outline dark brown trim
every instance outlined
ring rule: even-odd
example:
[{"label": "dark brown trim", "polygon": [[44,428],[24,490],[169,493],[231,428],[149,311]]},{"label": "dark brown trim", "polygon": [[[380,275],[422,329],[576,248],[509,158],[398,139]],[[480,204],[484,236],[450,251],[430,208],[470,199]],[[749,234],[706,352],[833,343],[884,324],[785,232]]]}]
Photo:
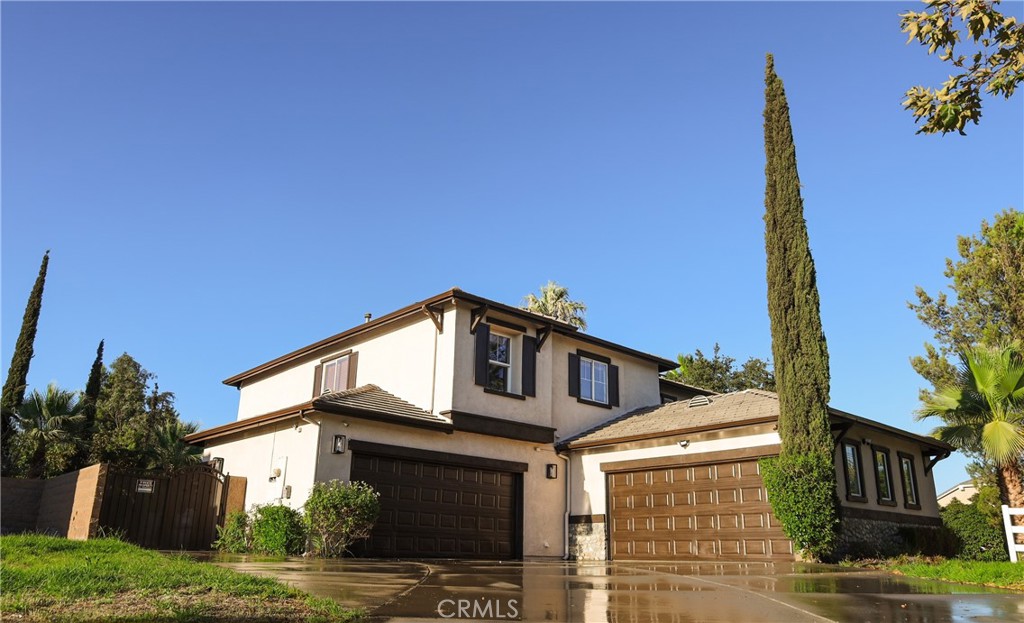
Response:
[{"label": "dark brown trim", "polygon": [[748,420],[707,425],[702,426],[626,436],[577,444],[570,441],[565,447],[573,450],[608,446],[631,442],[672,437],[685,434],[692,434],[715,430],[724,430],[752,425],[775,422],[777,418],[773,416]]},{"label": "dark brown trim", "polygon": [[[863,464],[860,448],[861,444],[856,441],[845,439],[841,439],[839,444],[840,450],[840,460],[842,464],[845,482],[844,487],[846,491],[846,500],[861,503],[867,502],[866,490],[866,484],[864,479]],[[849,473],[846,461],[846,455],[845,450],[847,446],[854,448],[856,460],[856,468],[861,490],[861,495],[855,495],[850,493],[849,488]]]},{"label": "dark brown trim", "polygon": [[922,458],[924,466],[924,474],[928,475],[936,463],[950,456],[951,452],[950,450],[922,450]]},{"label": "dark brown trim", "polygon": [[552,332],[552,325],[546,325],[536,330],[537,341],[536,348],[537,352],[541,351],[543,345]]},{"label": "dark brown trim", "polygon": [[583,404],[610,409],[614,408],[611,404],[607,403],[603,403],[596,401],[585,399],[577,396],[577,402]]},{"label": "dark brown trim", "polygon": [[396,446],[359,440],[350,440],[348,446],[353,452],[401,458],[436,463],[463,466],[515,473],[523,473],[528,471],[529,465],[526,463],[450,453],[425,450],[403,446]]},{"label": "dark brown trim", "polygon": [[733,450],[675,455],[603,463],[599,464],[601,471],[606,473],[632,471],[642,469],[713,463],[779,455],[781,448],[779,444],[767,445]]},{"label": "dark brown trim", "polygon": [[488,315],[485,321],[491,324],[522,333],[526,333],[527,329],[526,327],[519,325]]},{"label": "dark brown trim", "polygon": [[[876,485],[876,501],[879,505],[892,506],[897,506],[895,495],[895,486],[892,469],[890,451],[887,447],[871,444],[871,463],[873,470],[874,478]],[[885,458],[886,471],[886,475],[889,481],[889,487],[892,499],[888,500],[883,499],[881,486],[883,486],[879,478],[877,459],[876,453],[882,452]]]},{"label": "dark brown trim", "polygon": [[445,422],[418,418],[410,416],[395,415],[346,405],[338,405],[330,403],[322,403],[317,406],[317,410],[324,413],[347,416],[363,419],[388,423],[417,428],[433,430],[450,434],[454,432],[452,425]]},{"label": "dark brown trim", "polygon": [[569,515],[569,524],[572,525],[585,524],[589,525],[597,523],[606,523],[606,515],[602,514],[595,514],[591,515]]},{"label": "dark brown trim", "polygon": [[444,315],[444,311],[443,307],[439,308],[429,305],[424,304],[421,308],[422,312],[427,315],[434,324],[438,334],[443,333]]},{"label": "dark brown trim", "polygon": [[[914,456],[905,452],[897,451],[897,461],[899,465],[900,481],[903,497],[904,507],[913,510],[921,510],[921,498],[919,485],[916,472]],[[903,468],[903,459],[909,460],[910,464],[910,476],[911,482],[916,498],[916,503],[910,503],[906,486],[905,472]]]},{"label": "dark brown trim", "polygon": [[490,388],[486,386],[482,388],[485,393],[497,395],[520,400],[524,400],[527,398],[523,395]]},{"label": "dark brown trim", "polygon": [[577,349],[576,353],[578,356],[587,358],[596,361],[611,365],[611,359],[608,357],[580,349]]},{"label": "dark brown trim", "polygon": [[475,334],[479,325],[482,323],[489,308],[488,304],[485,304],[471,310],[470,334]]},{"label": "dark brown trim", "polygon": [[442,411],[441,414],[452,418],[455,431],[480,434],[503,438],[536,443],[553,443],[556,429],[539,425],[524,423],[459,411]]},{"label": "dark brown trim", "polygon": [[312,411],[313,411],[312,402],[307,402],[295,406],[240,420],[185,436],[187,443],[201,443],[213,439],[290,419]]},{"label": "dark brown trim", "polygon": [[920,435],[865,418],[830,407],[828,407],[828,411],[831,416],[852,421],[867,427],[896,435],[900,437],[913,440],[932,448],[937,448],[951,452],[954,448],[948,444],[932,437]]},{"label": "dark brown trim", "polygon": [[842,519],[850,518],[891,522],[912,525],[939,526],[943,525],[940,518],[930,516],[914,514],[910,514],[859,507],[850,507],[845,505],[840,507],[840,513]]},{"label": "dark brown trim", "polygon": [[351,348],[342,352],[335,354],[330,355],[319,360],[321,364],[341,358],[350,355],[353,351]]}]

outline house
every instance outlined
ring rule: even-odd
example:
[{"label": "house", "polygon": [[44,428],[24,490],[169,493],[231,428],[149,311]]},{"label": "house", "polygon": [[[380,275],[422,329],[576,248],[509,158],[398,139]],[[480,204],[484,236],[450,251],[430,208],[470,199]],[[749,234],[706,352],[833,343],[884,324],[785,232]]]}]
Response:
[{"label": "house", "polygon": [[[366,481],[381,493],[382,513],[371,537],[358,547],[358,555],[379,557],[510,558],[548,556],[579,558],[720,557],[793,558],[792,550],[768,509],[755,458],[778,452],[777,401],[765,391],[721,395],[661,378],[676,363],[586,334],[557,320],[452,289],[282,356],[224,380],[239,390],[238,420],[188,436],[229,474],[248,477],[245,505],[275,503],[301,508],[314,482],[334,479]],[[853,521],[928,526],[938,521],[930,467],[950,450],[939,442],[835,410],[840,495]],[[887,475],[877,488],[869,474]]]},{"label": "house", "polygon": [[937,504],[943,508],[947,506],[955,500],[964,504],[969,504],[972,497],[978,493],[977,487],[972,480],[966,480],[945,491],[937,496]]}]

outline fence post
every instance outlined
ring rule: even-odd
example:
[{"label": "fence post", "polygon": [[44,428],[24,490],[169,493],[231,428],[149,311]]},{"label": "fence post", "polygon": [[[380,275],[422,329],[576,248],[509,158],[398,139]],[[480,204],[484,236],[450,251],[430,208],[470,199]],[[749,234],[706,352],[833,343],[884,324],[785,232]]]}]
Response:
[{"label": "fence post", "polygon": [[1024,552],[1024,544],[1017,544],[1015,534],[1024,534],[1024,526],[1015,526],[1011,520],[1011,515],[1024,516],[1024,508],[1011,508],[1006,505],[1001,506],[1005,532],[1007,541],[1007,545],[1011,561],[1015,563],[1019,561],[1018,552]]}]

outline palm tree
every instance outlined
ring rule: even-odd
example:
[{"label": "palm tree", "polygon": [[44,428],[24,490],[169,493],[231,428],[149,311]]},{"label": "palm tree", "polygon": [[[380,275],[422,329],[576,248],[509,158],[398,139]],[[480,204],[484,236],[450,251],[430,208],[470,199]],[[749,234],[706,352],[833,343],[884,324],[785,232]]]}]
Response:
[{"label": "palm tree", "polygon": [[1021,469],[1024,456],[1024,351],[1018,343],[995,347],[978,346],[961,353],[961,363],[956,383],[941,388],[927,397],[918,413],[919,418],[940,417],[946,423],[933,431],[933,436],[958,448],[980,448],[983,455],[997,466],[997,478],[1003,503],[1016,508],[1024,508],[1024,486]]},{"label": "palm tree", "polygon": [[184,423],[177,419],[165,422],[154,431],[154,442],[144,451],[148,469],[156,469],[168,473],[172,472],[176,469],[201,462],[202,458],[202,448],[185,442],[184,437],[199,430],[198,424],[191,422]]},{"label": "palm tree", "polygon": [[47,449],[59,443],[78,443],[76,432],[85,419],[81,413],[83,406],[79,401],[78,392],[60,389],[56,384],[50,383],[44,395],[35,389],[16,412],[23,442],[27,445],[28,464],[26,476],[30,478],[39,478],[45,475],[47,467]]},{"label": "palm tree", "polygon": [[583,302],[570,300],[568,289],[550,280],[547,285],[540,287],[540,298],[531,293],[525,297],[523,308],[535,313],[551,317],[576,327],[582,331],[586,331],[587,325],[585,318],[587,307]]}]

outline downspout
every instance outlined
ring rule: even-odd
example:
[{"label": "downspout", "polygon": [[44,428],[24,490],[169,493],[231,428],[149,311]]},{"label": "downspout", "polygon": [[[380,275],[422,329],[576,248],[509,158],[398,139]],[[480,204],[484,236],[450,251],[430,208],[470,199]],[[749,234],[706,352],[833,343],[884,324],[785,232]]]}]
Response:
[{"label": "downspout", "polygon": [[322,422],[322,418],[317,422],[312,421],[306,416],[304,411],[300,410],[299,415],[299,419],[311,425],[317,426],[318,430],[317,443],[317,447],[314,464],[314,483],[316,482],[319,475],[319,464],[322,451],[322,439],[323,433]]},{"label": "downspout", "polygon": [[563,514],[563,560],[569,560],[569,527],[571,488],[571,471],[569,457],[556,451],[556,456],[566,462],[564,471],[565,475],[564,516]]}]

